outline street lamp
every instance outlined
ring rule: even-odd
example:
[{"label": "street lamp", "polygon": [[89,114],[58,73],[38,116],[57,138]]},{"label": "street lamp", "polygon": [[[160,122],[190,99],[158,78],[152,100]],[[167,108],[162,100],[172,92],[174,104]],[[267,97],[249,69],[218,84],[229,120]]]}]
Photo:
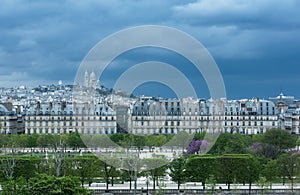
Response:
[{"label": "street lamp", "polygon": [[147,172],[146,179],[146,183],[147,195],[148,195],[148,191],[149,181],[149,176]]}]

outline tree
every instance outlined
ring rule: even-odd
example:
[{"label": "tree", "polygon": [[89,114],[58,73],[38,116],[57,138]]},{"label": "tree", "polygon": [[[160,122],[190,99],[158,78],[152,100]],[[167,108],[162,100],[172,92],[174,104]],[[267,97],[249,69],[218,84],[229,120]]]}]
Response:
[{"label": "tree", "polygon": [[15,135],[12,137],[10,137],[14,140],[12,140],[17,148],[18,147],[19,147],[24,149],[27,145],[27,136],[26,134],[22,134],[20,135]]},{"label": "tree", "polygon": [[215,168],[216,158],[212,156],[191,156],[187,161],[186,165],[187,181],[198,182],[202,182],[203,187],[205,190],[206,181],[213,175],[213,171]]},{"label": "tree", "polygon": [[262,143],[263,138],[264,134],[255,134],[251,136],[252,140],[252,144],[253,143],[259,142],[257,143]]},{"label": "tree", "polygon": [[276,177],[278,177],[280,174],[279,166],[277,165],[279,165],[277,160],[269,160],[262,170],[261,173],[261,174],[265,179],[266,177],[266,180],[272,184],[272,183]]},{"label": "tree", "polygon": [[299,151],[300,143],[300,138],[298,138],[296,142],[297,150],[298,151]]},{"label": "tree", "polygon": [[203,140],[205,138],[206,132],[205,131],[201,133],[195,133],[194,138],[194,139],[199,140]]},{"label": "tree", "polygon": [[276,146],[270,144],[262,143],[254,143],[250,148],[251,153],[256,156],[264,157],[266,158],[277,159],[281,152],[280,151]]},{"label": "tree", "polygon": [[106,183],[106,189],[108,190],[111,177],[113,179],[112,177],[115,177],[116,168],[112,165],[120,163],[119,159],[111,158],[103,158],[99,160],[100,166],[100,174],[104,179]]},{"label": "tree", "polygon": [[64,146],[64,149],[66,149],[67,141],[67,136],[69,135],[65,134],[53,134],[55,135],[48,134],[48,137],[45,139],[47,139],[48,147],[53,147],[55,152],[59,147]]},{"label": "tree", "polygon": [[118,133],[114,134],[112,134],[110,135],[110,139],[115,143],[119,145],[121,144],[124,139],[124,134]]},{"label": "tree", "polygon": [[25,179],[21,177],[20,177],[13,180],[6,181],[2,183],[1,182],[2,192],[1,194],[7,195],[11,194],[15,194],[30,195],[30,191],[29,193],[27,186],[28,188],[27,183]]},{"label": "tree", "polygon": [[132,181],[135,181],[135,176],[138,174],[135,174],[135,171],[139,170],[141,166],[141,163],[139,158],[132,157],[128,157],[121,160],[121,167],[122,171],[121,176],[124,182],[125,181],[129,181],[130,183],[129,188],[132,189]]},{"label": "tree", "polygon": [[122,181],[129,181],[129,188],[131,191],[132,187],[133,176],[132,178],[133,174],[134,176],[134,171],[132,170],[122,170],[121,175]]},{"label": "tree", "polygon": [[284,130],[278,129],[271,129],[266,131],[266,133],[261,135],[255,139],[256,141],[250,148],[250,149],[254,155],[259,156],[263,156],[267,158],[277,159],[280,155],[288,150],[293,148],[296,146],[297,138],[297,137]]},{"label": "tree", "polygon": [[110,139],[107,135],[95,134],[97,135],[92,135],[91,138],[91,143],[87,144],[87,146],[97,148],[109,148],[109,147],[114,145],[114,144],[113,142],[112,144]]},{"label": "tree", "polygon": [[[252,182],[255,178],[253,174],[251,169],[255,167],[252,164],[253,167],[249,167],[249,159],[252,156],[248,155],[224,155],[222,156],[217,157],[216,162],[216,166],[215,173],[217,177],[220,182],[224,182],[228,185],[228,189],[230,189],[230,184],[231,184],[235,181],[245,182],[247,179]],[[241,173],[248,173],[248,177],[247,178],[247,174],[245,176]]]},{"label": "tree", "polygon": [[49,176],[44,174],[40,174],[35,177],[31,178],[27,184],[25,180],[25,179],[21,177],[15,180],[3,183],[2,188],[2,193],[5,194],[20,194],[24,195],[39,194],[46,194],[65,195],[63,194],[72,195],[88,195],[93,194],[87,190],[87,189],[80,186],[80,183],[78,179],[74,177],[63,177],[57,178],[53,176]]},{"label": "tree", "polygon": [[42,134],[43,135],[39,135],[37,139],[37,143],[39,147],[41,147],[45,152],[45,150],[48,145],[48,140],[47,139],[48,135]]},{"label": "tree", "polygon": [[145,146],[146,141],[145,143],[145,139],[146,140],[144,135],[140,135],[126,134],[124,137],[124,138],[121,143],[122,146],[128,148],[133,147],[137,147],[139,151],[141,149]]},{"label": "tree", "polygon": [[251,138],[248,136],[239,134],[221,133],[218,138],[216,142],[209,152],[209,154],[219,155],[228,154],[246,154],[249,152],[248,149],[250,145],[251,141]]},{"label": "tree", "polygon": [[7,180],[12,180],[13,178],[14,173],[16,165],[17,160],[16,159],[16,152],[14,147],[10,148],[12,149],[8,149],[6,148],[4,152],[4,155],[0,157],[0,165],[2,172],[3,170],[4,175]]},{"label": "tree", "polygon": [[155,187],[158,186],[158,179],[166,175],[167,163],[167,159],[157,156],[152,157],[154,158],[148,159],[142,159],[142,162],[143,166],[146,166],[148,170],[148,172],[150,176],[153,181],[153,190],[155,190]]},{"label": "tree", "polygon": [[29,179],[33,177],[37,174],[35,170],[36,169],[35,165],[34,161],[35,162],[36,157],[18,157],[16,163],[16,165],[14,173],[14,178],[23,177],[28,183]]},{"label": "tree", "polygon": [[90,186],[92,178],[97,176],[96,171],[98,167],[96,166],[97,164],[97,159],[93,156],[81,156],[83,157],[79,157],[66,159],[67,162],[68,160],[69,167],[67,168],[72,169],[68,171],[71,176],[77,176],[80,180],[82,187],[86,181],[88,181]]},{"label": "tree", "polygon": [[171,177],[172,181],[177,182],[178,187],[178,191],[180,189],[180,185],[184,183],[185,182],[187,178],[186,169],[186,159],[184,158],[177,158],[179,159],[174,159],[169,165],[168,167],[170,171],[169,176]]},{"label": "tree", "polygon": [[30,134],[29,136],[28,134],[27,143],[27,147],[29,147],[33,148],[38,146],[37,141],[37,140],[39,136],[38,134]]},{"label": "tree", "polygon": [[119,170],[115,167],[114,166],[110,174],[111,184],[111,186],[114,186],[114,179],[121,176],[121,171]]},{"label": "tree", "polygon": [[193,134],[189,134],[185,131],[179,131],[177,135],[173,136],[171,140],[167,143],[164,145],[171,147],[175,146],[183,149],[181,150],[184,151],[187,147],[193,138],[194,136]]},{"label": "tree", "polygon": [[64,164],[62,163],[65,163],[64,159],[66,156],[66,149],[65,151],[66,145],[61,140],[60,142],[57,146],[53,147],[55,148],[53,155],[53,157],[55,172],[56,176],[59,177],[62,175],[63,166]]},{"label": "tree", "polygon": [[283,152],[285,150],[293,148],[296,146],[297,137],[296,136],[289,133],[288,131],[279,129],[270,129],[265,132],[265,134],[263,134],[262,143],[269,144],[274,146],[281,152]]},{"label": "tree", "polygon": [[298,155],[294,155],[284,154],[280,156],[278,161],[279,163],[279,168],[280,166],[282,176],[287,178],[289,179],[291,183],[291,188],[293,192],[294,184],[295,177],[299,174],[300,170],[300,166],[299,157]]},{"label": "tree", "polygon": [[79,133],[75,132],[71,132],[73,133],[69,134],[67,142],[68,146],[71,147],[76,148],[76,149],[81,147],[85,147],[85,146],[80,137]]},{"label": "tree", "polygon": [[164,135],[149,135],[145,137],[146,139],[146,146],[150,147],[148,148],[156,147],[160,147],[167,143],[167,137]]},{"label": "tree", "polygon": [[251,192],[251,188],[253,183],[257,181],[259,178],[261,167],[259,161],[251,156],[245,157],[243,161],[240,161],[240,168],[238,171],[243,174],[237,174],[237,177],[240,178],[242,183],[248,182],[249,184],[249,192]]},{"label": "tree", "polygon": [[202,152],[200,151],[205,151],[208,145],[208,142],[205,140],[197,140],[193,139],[190,143],[188,147],[187,148],[187,154],[193,154],[201,152],[200,153]]},{"label": "tree", "polygon": [[1,143],[0,147],[3,147],[8,145],[8,139],[7,134],[1,134],[0,132],[0,143]]}]

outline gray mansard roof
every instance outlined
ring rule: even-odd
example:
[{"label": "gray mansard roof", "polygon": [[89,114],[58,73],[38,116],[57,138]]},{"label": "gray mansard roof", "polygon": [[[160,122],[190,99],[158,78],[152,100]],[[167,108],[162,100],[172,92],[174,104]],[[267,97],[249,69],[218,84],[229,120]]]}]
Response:
[{"label": "gray mansard roof", "polygon": [[40,102],[32,103],[25,111],[26,115],[100,115],[114,115],[115,113],[107,104],[103,103],[93,104],[91,105],[87,103],[79,104],[80,103],[74,104],[70,102],[61,101],[57,101],[55,102]]}]

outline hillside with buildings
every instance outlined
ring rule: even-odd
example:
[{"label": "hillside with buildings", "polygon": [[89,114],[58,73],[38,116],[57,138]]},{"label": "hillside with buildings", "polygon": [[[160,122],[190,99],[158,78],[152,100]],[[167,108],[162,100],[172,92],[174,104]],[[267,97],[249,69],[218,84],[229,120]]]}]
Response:
[{"label": "hillside with buildings", "polygon": [[41,86],[30,88],[23,86],[12,88],[0,88],[0,111],[1,133],[12,134],[20,134],[24,133],[29,134],[35,133],[44,134],[58,134],[74,132],[89,134],[113,134],[118,132],[138,134],[175,134],[180,131],[184,130],[190,133],[207,131],[211,133],[218,132],[225,132],[245,134],[255,134],[264,133],[267,129],[274,128],[278,128],[287,130],[294,134],[300,134],[300,101],[296,100],[293,96],[286,96],[281,92],[277,97],[266,99],[261,99],[257,98],[232,100],[224,99],[196,99],[187,97],[178,99],[169,99],[157,97],[133,97],[119,91],[110,90],[99,86],[99,83],[94,77],[92,72],[89,76],[86,72],[84,85],[63,85],[61,81],[56,85]]}]

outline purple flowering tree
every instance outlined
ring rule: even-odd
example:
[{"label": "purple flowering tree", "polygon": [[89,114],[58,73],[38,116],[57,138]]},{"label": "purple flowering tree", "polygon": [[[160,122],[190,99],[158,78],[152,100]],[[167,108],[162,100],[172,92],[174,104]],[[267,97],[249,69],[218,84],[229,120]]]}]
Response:
[{"label": "purple flowering tree", "polygon": [[202,152],[202,151],[206,150],[207,146],[208,146],[208,142],[205,140],[199,140],[193,139],[190,143],[188,147],[187,148],[187,153],[190,154],[194,154],[198,153],[197,154]]},{"label": "purple flowering tree", "polygon": [[251,145],[249,149],[252,151],[257,151],[261,145],[262,144],[258,142],[254,142],[256,143],[253,143],[252,147]]}]

